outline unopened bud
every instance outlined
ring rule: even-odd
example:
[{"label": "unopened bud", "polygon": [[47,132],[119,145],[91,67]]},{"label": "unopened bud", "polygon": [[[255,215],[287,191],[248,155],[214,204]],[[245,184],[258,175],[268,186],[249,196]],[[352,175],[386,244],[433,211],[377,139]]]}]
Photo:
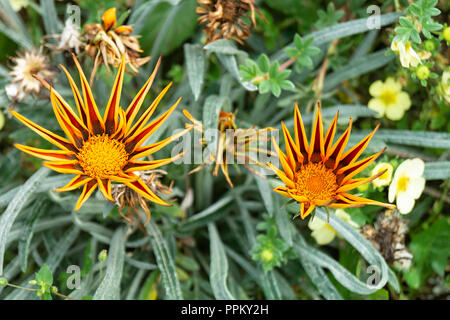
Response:
[{"label": "unopened bud", "polygon": [[108,253],[106,249],[103,250],[99,253],[98,258],[100,262],[104,262],[107,258],[107,255]]},{"label": "unopened bud", "polygon": [[4,287],[7,286],[8,282],[6,278],[1,277],[0,280],[0,287]]}]

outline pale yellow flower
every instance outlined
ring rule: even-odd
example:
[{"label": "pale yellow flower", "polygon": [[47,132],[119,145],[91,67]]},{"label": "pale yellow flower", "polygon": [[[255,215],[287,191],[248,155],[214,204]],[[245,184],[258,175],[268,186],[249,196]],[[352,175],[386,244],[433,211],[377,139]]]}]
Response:
[{"label": "pale yellow flower", "polygon": [[450,68],[443,72],[442,77],[441,83],[439,89],[439,91],[443,97],[446,101],[446,102],[450,104]]},{"label": "pale yellow flower", "polygon": [[[311,235],[316,241],[320,245],[325,245],[331,243],[335,237],[338,234],[335,229],[330,226],[327,222],[317,217],[315,217],[309,220],[308,226],[312,231]],[[355,229],[359,228],[359,225],[352,221],[350,215],[342,209],[336,209],[335,214],[336,216],[346,222]]]},{"label": "pale yellow flower", "polygon": [[23,8],[27,7],[29,4],[29,0],[9,0],[9,3],[12,9],[16,12],[20,11]]},{"label": "pale yellow flower", "polygon": [[2,111],[0,111],[0,130],[2,130],[2,127],[3,129],[5,123],[5,119],[4,115]]},{"label": "pale yellow flower", "polygon": [[404,116],[405,111],[409,109],[411,105],[411,101],[408,93],[404,92],[400,83],[389,76],[385,82],[378,80],[373,83],[369,88],[369,92],[374,98],[369,101],[368,107],[378,113],[377,117],[381,117],[385,116],[391,120],[399,120]]},{"label": "pale yellow flower", "polygon": [[398,54],[399,54],[400,58],[401,65],[406,68],[412,67],[416,67],[420,64],[421,60],[419,54],[415,52],[415,51],[412,47],[410,42],[409,41],[405,44],[399,41],[393,41],[391,45],[391,50]]},{"label": "pale yellow flower", "polygon": [[396,170],[392,182],[389,187],[389,202],[393,202],[396,198],[396,204],[400,213],[405,214],[410,213],[414,206],[415,202],[421,195],[425,187],[425,179],[423,178],[424,166],[424,162],[418,158],[403,161]]},{"label": "pale yellow flower", "polygon": [[372,169],[371,176],[372,176],[382,172],[382,171],[386,171],[383,174],[376,179],[372,181],[373,185],[376,187],[380,187],[388,185],[391,181],[392,178],[393,168],[391,164],[384,162],[377,164],[373,170]]}]

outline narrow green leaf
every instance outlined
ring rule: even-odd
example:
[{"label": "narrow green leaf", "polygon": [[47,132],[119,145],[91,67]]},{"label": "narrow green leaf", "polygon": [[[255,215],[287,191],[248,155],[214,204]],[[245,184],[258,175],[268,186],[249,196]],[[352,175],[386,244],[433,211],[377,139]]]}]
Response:
[{"label": "narrow green leaf", "polygon": [[182,300],[183,298],[181,289],[176,270],[175,265],[173,258],[170,253],[168,246],[159,229],[152,219],[147,225],[146,228],[150,236],[153,250],[156,257],[157,264],[161,273],[162,284],[165,289],[166,294],[166,298],[170,300]]},{"label": "narrow green leaf", "polygon": [[108,254],[106,271],[103,279],[93,297],[93,300],[120,300],[120,281],[121,283],[125,254],[125,232],[123,228],[120,228],[116,230],[112,239]]},{"label": "narrow green leaf", "polygon": [[438,162],[429,162],[425,163],[424,178],[427,180],[437,180],[446,179],[450,178],[450,161],[440,161]]},{"label": "narrow green leaf", "polygon": [[201,45],[197,44],[185,44],[184,47],[185,58],[186,60],[187,72],[190,86],[195,99],[196,101],[200,96],[204,80],[205,66],[205,57]]},{"label": "narrow green leaf", "polygon": [[210,253],[211,257],[210,272],[210,281],[213,292],[216,299],[223,300],[235,300],[235,299],[230,292],[227,286],[228,267],[228,263],[224,249],[216,228],[214,224],[210,223],[209,222],[208,227],[210,239]]},{"label": "narrow green leaf", "polygon": [[6,247],[8,235],[11,228],[16,218],[24,206],[35,191],[38,185],[41,181],[44,178],[51,172],[47,167],[42,167],[25,182],[15,195],[9,204],[5,211],[0,218],[0,276],[3,272],[4,255]]}]

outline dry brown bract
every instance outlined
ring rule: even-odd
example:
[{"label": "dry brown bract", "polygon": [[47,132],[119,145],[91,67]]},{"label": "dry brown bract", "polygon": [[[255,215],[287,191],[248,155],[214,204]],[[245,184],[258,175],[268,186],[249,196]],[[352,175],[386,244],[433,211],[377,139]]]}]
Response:
[{"label": "dry brown bract", "polygon": [[[137,192],[123,184],[117,184],[111,186],[112,197],[119,207],[119,212],[129,223],[135,218],[140,218],[139,211],[139,207],[143,210],[147,218],[146,224],[150,221],[151,213],[147,204],[147,200]],[[168,195],[172,193],[172,183],[170,186],[166,186],[161,183],[160,178],[168,173],[162,170],[149,170],[147,171],[139,172],[139,176],[148,187],[156,194],[163,194]],[[129,212],[125,215],[122,210],[127,207]]]},{"label": "dry brown bract", "polygon": [[408,269],[411,263],[412,256],[405,246],[405,236],[408,230],[407,224],[407,220],[402,219],[398,214],[391,210],[387,210],[384,214],[379,217],[376,222],[374,227],[367,225],[364,226],[362,232],[363,236],[371,242],[374,247],[378,250],[388,263],[392,263],[399,268]]},{"label": "dry brown bract", "polygon": [[[131,35],[133,29],[131,26],[123,25],[116,27],[116,8],[110,8],[102,15],[103,26],[99,24],[89,24],[85,26],[85,31],[83,35],[87,42],[85,50],[88,55],[95,59],[95,69],[102,61],[108,68],[110,64],[118,68],[122,55],[125,54],[125,60],[127,64],[134,72],[139,73],[137,68],[149,61],[152,57],[139,57],[142,52],[138,39]],[[101,55],[102,60],[99,59]]]},{"label": "dry brown bract", "polygon": [[197,7],[196,11],[200,16],[198,19],[199,23],[206,24],[203,30],[206,35],[206,43],[209,43],[219,39],[224,39],[226,38],[233,39],[242,44],[245,39],[249,38],[251,34],[250,27],[242,18],[244,18],[250,10],[250,15],[251,23],[256,27],[255,14],[255,10],[264,19],[257,9],[254,0],[197,0],[199,7]]},{"label": "dry brown bract", "polygon": [[14,64],[9,73],[11,77],[11,83],[5,87],[7,94],[12,100],[17,101],[24,99],[26,95],[31,93],[38,94],[42,86],[40,82],[33,77],[37,76],[48,79],[53,79],[55,73],[51,71],[47,56],[42,54],[42,47],[38,50],[33,49],[22,54],[20,52],[17,57],[12,57],[11,59]]}]

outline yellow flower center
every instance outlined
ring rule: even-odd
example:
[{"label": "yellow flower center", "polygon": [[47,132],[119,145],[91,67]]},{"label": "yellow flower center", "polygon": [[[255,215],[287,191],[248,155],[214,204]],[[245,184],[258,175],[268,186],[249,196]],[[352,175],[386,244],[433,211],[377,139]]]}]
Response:
[{"label": "yellow flower center", "polygon": [[397,100],[397,96],[396,95],[393,91],[389,90],[385,90],[381,95],[380,98],[386,106],[387,105],[391,105],[395,104]]},{"label": "yellow flower center", "polygon": [[86,174],[94,178],[106,178],[112,175],[117,175],[127,162],[128,156],[124,144],[106,135],[97,135],[91,137],[83,146],[77,156],[80,164]]},{"label": "yellow flower center", "polygon": [[398,191],[402,192],[406,191],[407,188],[409,183],[410,178],[406,176],[401,176],[398,181]]},{"label": "yellow flower center", "polygon": [[296,172],[295,177],[296,186],[298,195],[306,197],[309,201],[318,200],[330,200],[335,197],[338,186],[336,180],[336,175],[332,171],[328,169],[321,163],[309,163],[301,167],[303,168]]}]

